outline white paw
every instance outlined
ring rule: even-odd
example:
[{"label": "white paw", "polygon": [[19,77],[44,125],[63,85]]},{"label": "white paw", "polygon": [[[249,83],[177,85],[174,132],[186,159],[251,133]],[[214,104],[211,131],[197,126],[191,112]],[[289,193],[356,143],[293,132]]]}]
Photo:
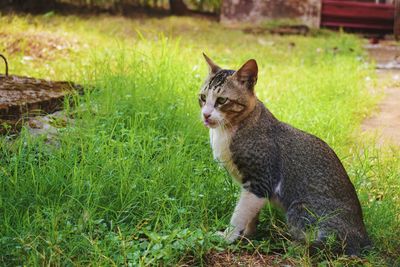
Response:
[{"label": "white paw", "polygon": [[221,237],[225,239],[226,242],[231,243],[232,243],[241,236],[239,231],[235,229],[229,228],[227,228],[224,232],[220,231],[216,232],[216,235]]},{"label": "white paw", "polygon": [[225,233],[222,231],[218,231],[214,233],[216,234],[215,235],[220,237],[225,238]]}]

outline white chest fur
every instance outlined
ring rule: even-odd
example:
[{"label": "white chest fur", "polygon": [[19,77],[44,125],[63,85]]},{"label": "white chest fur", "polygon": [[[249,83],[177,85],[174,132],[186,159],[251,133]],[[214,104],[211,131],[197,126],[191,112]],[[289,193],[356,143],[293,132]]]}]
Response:
[{"label": "white chest fur", "polygon": [[213,152],[214,159],[220,163],[224,167],[225,167],[230,174],[237,182],[241,183],[242,177],[239,171],[233,161],[231,152],[229,148],[232,140],[232,136],[234,132],[233,130],[229,130],[219,127],[217,128],[210,129],[210,141]]}]

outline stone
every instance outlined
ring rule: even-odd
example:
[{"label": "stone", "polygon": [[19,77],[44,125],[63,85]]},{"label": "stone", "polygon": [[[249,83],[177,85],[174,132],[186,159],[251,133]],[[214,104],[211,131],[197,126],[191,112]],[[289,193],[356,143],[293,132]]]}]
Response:
[{"label": "stone", "polygon": [[64,98],[68,95],[83,92],[83,88],[80,86],[71,82],[63,81],[49,81],[47,80],[21,76],[11,75],[0,75],[0,132],[11,130],[13,131],[18,130],[21,126],[23,121],[33,116],[52,113],[62,109],[64,105]]}]

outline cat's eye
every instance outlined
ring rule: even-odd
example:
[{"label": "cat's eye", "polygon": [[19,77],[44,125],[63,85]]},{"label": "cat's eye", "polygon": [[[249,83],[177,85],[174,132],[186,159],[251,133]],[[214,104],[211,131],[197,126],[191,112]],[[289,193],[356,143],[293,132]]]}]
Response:
[{"label": "cat's eye", "polygon": [[223,97],[218,97],[216,101],[217,104],[222,105],[226,103],[228,99],[229,98]]},{"label": "cat's eye", "polygon": [[206,95],[205,94],[201,94],[200,97],[201,101],[206,102]]}]

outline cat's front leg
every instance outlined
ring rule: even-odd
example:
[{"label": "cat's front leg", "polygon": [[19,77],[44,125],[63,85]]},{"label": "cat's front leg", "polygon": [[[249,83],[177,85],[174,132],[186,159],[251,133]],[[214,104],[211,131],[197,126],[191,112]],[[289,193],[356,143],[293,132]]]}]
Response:
[{"label": "cat's front leg", "polygon": [[224,238],[230,243],[234,241],[239,237],[244,234],[249,234],[254,232],[255,224],[258,215],[262,207],[264,206],[266,199],[258,197],[254,194],[244,189],[243,189],[239,200],[236,206],[230,222],[230,227],[225,230],[223,234]]}]

